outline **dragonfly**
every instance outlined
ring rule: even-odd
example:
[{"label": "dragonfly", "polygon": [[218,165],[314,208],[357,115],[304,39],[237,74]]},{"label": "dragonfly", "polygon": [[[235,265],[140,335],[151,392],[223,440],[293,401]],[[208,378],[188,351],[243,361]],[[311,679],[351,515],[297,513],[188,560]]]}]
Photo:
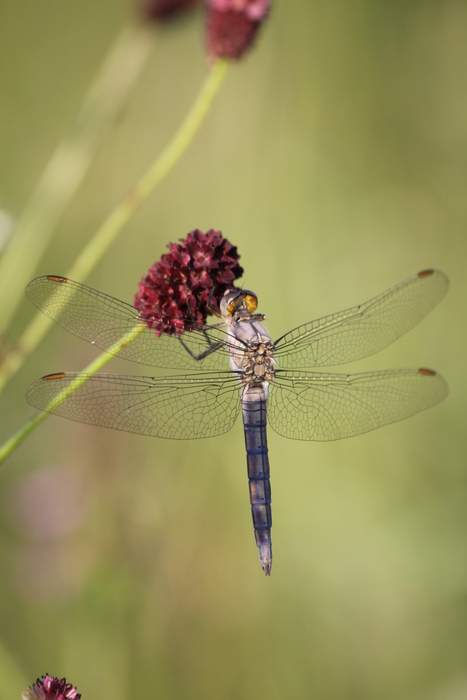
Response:
[{"label": "dragonfly", "polygon": [[352,437],[407,418],[439,403],[448,395],[448,386],[440,374],[427,368],[395,369],[357,373],[328,373],[327,368],[357,361],[384,349],[420,322],[442,299],[450,286],[447,277],[438,270],[422,270],[364,303],[296,327],[273,342],[264,325],[265,315],[257,313],[258,299],[253,292],[237,288],[226,292],[220,303],[220,323],[195,326],[179,335],[156,335],[133,306],[71,279],[52,275],[35,278],[26,288],[26,296],[35,306],[69,332],[107,352],[137,363],[190,372],[171,376],[140,376],[59,372],[42,377],[30,386],[25,397],[33,407],[75,421],[139,434],[179,440],[220,436],[231,429],[242,409],[251,507],[256,543],[263,572],[270,576],[272,564],[270,470],[267,439],[267,424],[279,435],[296,440],[329,441]]}]

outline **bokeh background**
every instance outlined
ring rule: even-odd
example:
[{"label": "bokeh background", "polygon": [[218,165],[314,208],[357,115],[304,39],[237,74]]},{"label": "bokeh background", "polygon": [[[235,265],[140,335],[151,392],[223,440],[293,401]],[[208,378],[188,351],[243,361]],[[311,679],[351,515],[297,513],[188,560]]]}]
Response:
[{"label": "bokeh background", "polygon": [[[466,291],[467,235],[467,5],[461,0],[388,1],[298,0],[277,2],[252,55],[231,70],[212,111],[189,152],[130,223],[87,282],[96,288],[131,302],[141,276],[172,242],[195,228],[219,228],[240,249],[245,286],[256,291],[273,338],[303,322],[365,300],[412,273],[431,266],[444,270],[452,280],[448,297],[419,327],[377,356],[352,366],[353,370],[406,366],[433,366],[447,378],[452,393],[443,404],[412,419],[351,440],[325,444],[288,441],[269,432],[273,503],[273,570],[270,580],[261,573],[252,531],[241,421],[223,438],[179,443],[123,434],[49,418],[0,468],[0,699],[12,699],[44,672],[67,678],[88,699],[149,697],[175,699],[457,700],[467,697]],[[78,3],[2,0],[0,30],[0,207],[17,219],[53,150],[73,118],[106,52],[135,8],[126,0],[82,0]],[[88,176],[61,220],[52,244],[36,266],[36,274],[64,274],[101,222],[165,144],[185,114],[207,72],[199,13],[169,27],[155,27],[150,58],[130,97],[105,134]],[[1,396],[1,440],[7,439],[31,414],[23,395],[34,378],[53,371],[82,369],[95,355],[92,348],[55,327]],[[13,342],[33,313],[24,300],[8,339]],[[108,371],[154,373],[114,359]]]}]

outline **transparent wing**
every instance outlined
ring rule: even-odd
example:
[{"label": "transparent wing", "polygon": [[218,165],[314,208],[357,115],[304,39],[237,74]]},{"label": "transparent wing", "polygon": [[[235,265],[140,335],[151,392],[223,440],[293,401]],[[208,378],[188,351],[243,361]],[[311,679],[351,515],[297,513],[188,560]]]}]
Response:
[{"label": "transparent wing", "polygon": [[239,412],[241,383],[231,372],[158,378],[107,374],[62,373],[46,376],[34,382],[28,389],[26,396],[28,403],[38,409],[78,422],[155,437],[175,439],[196,439],[220,435],[231,429]]},{"label": "transparent wing", "polygon": [[365,303],[300,326],[281,337],[275,344],[276,349],[275,358],[280,368],[331,366],[352,362],[371,355],[385,348],[421,321],[444,297],[449,287],[449,281],[443,273],[435,270],[427,270],[412,276]]},{"label": "transparent wing", "polygon": [[356,374],[324,374],[293,371],[278,371],[276,378],[269,388],[268,401],[268,424],[279,434],[292,439],[322,441],[330,441],[362,434],[385,425],[402,420],[437,404],[448,395],[448,387],[444,379],[432,370],[420,369],[400,369]]},{"label": "transparent wing", "polygon": [[[226,369],[228,365],[228,347],[225,330],[208,327],[183,333],[181,339],[163,334],[158,338],[154,330],[148,328],[140,318],[138,310],[132,306],[87,286],[62,277],[46,276],[34,279],[27,287],[25,292],[28,299],[40,310],[72,334],[91,343],[101,350],[114,354],[111,347],[136,327],[143,326],[144,330],[118,353],[119,357],[139,363],[172,369]],[[214,352],[199,360],[193,359],[215,348]]]}]

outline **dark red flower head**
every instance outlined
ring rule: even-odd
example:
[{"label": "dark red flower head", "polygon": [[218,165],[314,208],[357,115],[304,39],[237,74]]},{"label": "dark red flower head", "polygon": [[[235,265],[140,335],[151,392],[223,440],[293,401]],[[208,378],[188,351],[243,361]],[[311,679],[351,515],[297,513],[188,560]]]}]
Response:
[{"label": "dark red flower head", "polygon": [[167,246],[170,252],[161,256],[160,260],[153,265],[146,276],[142,278],[133,305],[140,311],[140,315],[150,327],[154,328],[158,337],[163,333],[170,335],[181,335],[184,331],[191,330],[204,324],[210,312],[209,305],[217,310],[221,298],[226,291],[233,288],[233,282],[243,274],[243,268],[238,264],[239,256],[236,247],[231,245],[222,235],[220,231],[210,230],[206,233],[194,230],[178,243],[171,243]]},{"label": "dark red flower head", "polygon": [[206,6],[206,42],[208,51],[211,57],[216,58],[239,59],[252,44],[262,23],[266,18],[270,10],[271,0],[205,0]]},{"label": "dark red flower head", "polygon": [[157,21],[164,21],[169,20],[193,8],[197,5],[201,4],[201,0],[148,0],[142,9],[143,15],[149,19],[153,19]]},{"label": "dark red flower head", "polygon": [[37,679],[36,683],[28,688],[22,695],[23,700],[80,700],[81,696],[71,684],[67,684],[65,678],[60,680],[47,674],[40,679]]}]

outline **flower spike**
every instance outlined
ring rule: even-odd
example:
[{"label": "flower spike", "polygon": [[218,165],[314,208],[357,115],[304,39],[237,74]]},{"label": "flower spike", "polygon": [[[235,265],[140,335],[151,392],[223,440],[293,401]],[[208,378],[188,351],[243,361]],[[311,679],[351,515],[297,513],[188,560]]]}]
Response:
[{"label": "flower spike", "polygon": [[234,287],[233,282],[243,274],[243,268],[238,264],[239,256],[236,247],[223,237],[220,231],[212,230],[204,233],[197,229],[189,233],[186,238],[177,243],[167,244],[170,252],[163,255],[150,269],[147,275],[143,277],[139,285],[139,291],[134,298],[134,305],[140,312],[140,316],[160,337],[162,333],[179,336],[184,332],[204,325],[212,308],[218,307],[224,292]]},{"label": "flower spike", "polygon": [[271,0],[206,0],[206,43],[208,52],[212,58],[240,59],[252,44],[261,25],[268,15],[270,10]]},{"label": "flower spike", "polygon": [[23,700],[80,700],[81,696],[73,686],[67,683],[65,678],[61,679],[46,674],[39,679],[22,694]]}]

